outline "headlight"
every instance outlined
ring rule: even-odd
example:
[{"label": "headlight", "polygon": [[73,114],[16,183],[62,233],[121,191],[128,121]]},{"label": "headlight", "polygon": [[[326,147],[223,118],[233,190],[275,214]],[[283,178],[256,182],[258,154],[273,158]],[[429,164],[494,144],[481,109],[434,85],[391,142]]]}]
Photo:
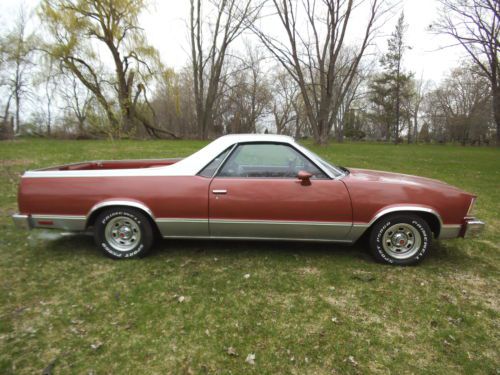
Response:
[{"label": "headlight", "polygon": [[468,217],[472,217],[475,216],[475,205],[476,199],[475,197],[471,199],[471,201],[467,214]]}]

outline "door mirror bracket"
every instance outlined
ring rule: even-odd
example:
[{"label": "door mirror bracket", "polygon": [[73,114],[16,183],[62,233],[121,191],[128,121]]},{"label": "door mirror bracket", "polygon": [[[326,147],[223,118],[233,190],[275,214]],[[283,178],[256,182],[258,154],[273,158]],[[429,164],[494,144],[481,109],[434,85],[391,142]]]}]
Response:
[{"label": "door mirror bracket", "polygon": [[305,186],[311,185],[311,181],[310,180],[312,176],[312,174],[306,171],[300,170],[297,175],[297,177],[300,181],[301,179],[301,184]]}]

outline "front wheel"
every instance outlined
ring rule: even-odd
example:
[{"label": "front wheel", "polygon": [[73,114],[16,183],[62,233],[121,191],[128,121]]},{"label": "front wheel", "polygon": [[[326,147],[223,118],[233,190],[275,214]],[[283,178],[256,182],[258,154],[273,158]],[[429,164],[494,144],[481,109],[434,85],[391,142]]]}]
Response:
[{"label": "front wheel", "polygon": [[410,215],[395,214],[389,215],[379,220],[372,229],[370,237],[370,246],[372,254],[376,260],[385,263],[396,265],[411,265],[419,263],[427,254],[430,248],[432,239],[432,233],[426,221],[416,215]]},{"label": "front wheel", "polygon": [[153,241],[153,233],[151,225],[147,217],[141,212],[132,208],[127,208],[118,207],[105,210],[98,216],[95,223],[94,236],[95,242],[107,256],[116,259],[136,257],[142,257],[148,252],[152,245]]}]

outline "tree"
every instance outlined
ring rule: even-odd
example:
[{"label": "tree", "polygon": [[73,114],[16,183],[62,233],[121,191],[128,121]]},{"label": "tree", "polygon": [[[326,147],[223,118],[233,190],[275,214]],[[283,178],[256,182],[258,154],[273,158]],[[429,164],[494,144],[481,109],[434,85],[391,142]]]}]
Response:
[{"label": "tree", "polygon": [[[147,43],[144,33],[137,24],[140,12],[146,8],[146,0],[43,0],[40,15],[46,26],[51,39],[46,43],[45,51],[58,61],[63,71],[73,74],[93,94],[105,113],[115,136],[119,137],[136,134],[141,124],[149,135],[157,136],[161,133],[174,134],[155,126],[153,113],[147,97],[147,86],[154,74],[151,66],[159,62],[157,51]],[[113,64],[114,72],[109,75],[100,63],[101,58],[97,53],[102,50],[106,51]]]},{"label": "tree", "polygon": [[268,82],[265,77],[265,73],[262,62],[265,58],[260,51],[248,42],[245,45],[245,54],[239,58],[240,62],[235,64],[233,73],[227,76],[227,82],[224,86],[224,94],[221,99],[222,110],[224,111],[223,115],[226,119],[225,129],[229,133],[255,133],[260,119],[267,114],[270,108],[272,98]]},{"label": "tree", "polygon": [[[405,42],[405,36],[408,26],[404,20],[404,13],[402,12],[398,20],[394,31],[388,41],[388,52],[381,58],[381,63],[385,71],[384,75],[385,79],[389,86],[389,89],[394,91],[394,122],[393,126],[394,138],[394,142],[398,143],[400,139],[401,117],[401,108],[403,100],[403,94],[409,94],[409,91],[403,92],[403,86],[407,85],[411,79],[409,75],[404,73],[402,65],[404,53],[408,47]],[[386,136],[389,137],[389,131]]]},{"label": "tree", "polygon": [[500,2],[496,0],[440,0],[442,7],[440,17],[435,26],[436,31],[453,37],[467,52],[488,79],[491,93],[493,112],[496,125],[496,138],[497,146],[500,146],[500,21]]},{"label": "tree", "polygon": [[91,92],[73,75],[69,74],[70,75],[64,75],[60,77],[59,95],[60,95],[64,106],[61,108],[65,114],[67,119],[72,118],[76,119],[77,137],[81,138],[88,137],[87,122],[89,116],[90,108],[94,103],[94,98]]},{"label": "tree", "polygon": [[[272,6],[284,31],[284,37],[274,37],[253,25],[253,29],[270,52],[297,83],[303,100],[305,112],[315,140],[316,144],[326,144],[333,124],[338,114],[339,108],[352,84],[361,60],[373,38],[377,20],[383,12],[381,8],[382,0],[371,0],[368,9],[368,19],[364,25],[360,22],[356,23],[356,28],[363,30],[362,39],[356,47],[346,48],[346,36],[353,21],[353,14],[363,0],[325,0],[318,2],[311,0],[304,0],[299,3],[295,0],[272,0]],[[306,25],[300,26],[303,20]]]},{"label": "tree", "polygon": [[[191,47],[191,61],[193,78],[196,115],[199,137],[203,139],[207,139],[214,126],[215,107],[220,93],[220,82],[229,48],[234,41],[247,27],[248,23],[253,23],[259,14],[260,5],[253,5],[254,1],[248,0],[241,1],[237,0],[215,0],[210,2],[215,13],[215,20],[213,24],[206,25],[205,16],[203,12],[202,0],[190,0],[190,14],[189,31]],[[211,36],[205,35],[208,30]]]},{"label": "tree", "polygon": [[287,72],[276,68],[276,74],[270,79],[273,83],[272,88],[272,106],[271,110],[276,128],[277,134],[293,135],[293,125],[299,115],[295,112],[295,106],[294,104],[297,100],[298,88],[295,82],[289,79]]},{"label": "tree", "polygon": [[21,7],[13,27],[2,40],[2,51],[4,63],[4,67],[2,70],[4,75],[3,82],[8,88],[9,93],[6,108],[10,108],[10,103],[13,98],[15,106],[15,114],[14,131],[17,135],[21,130],[21,114],[22,102],[30,94],[29,71],[33,64],[31,60],[33,54],[35,50],[35,38],[33,34],[28,33],[27,27],[28,23],[28,19],[25,8]]},{"label": "tree", "polygon": [[469,66],[463,66],[453,70],[440,86],[431,92],[428,99],[430,106],[429,117],[435,137],[442,141],[446,140],[457,141],[464,145],[470,142],[480,142],[487,138],[489,125],[491,121],[490,101],[488,80],[474,68]]}]

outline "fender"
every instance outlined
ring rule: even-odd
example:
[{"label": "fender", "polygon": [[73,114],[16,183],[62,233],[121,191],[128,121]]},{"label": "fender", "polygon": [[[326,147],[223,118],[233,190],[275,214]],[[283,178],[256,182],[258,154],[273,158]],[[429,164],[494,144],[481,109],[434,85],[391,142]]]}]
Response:
[{"label": "fender", "polygon": [[131,207],[139,209],[147,214],[155,222],[155,217],[151,209],[144,204],[138,201],[127,199],[120,199],[116,200],[114,199],[112,200],[107,200],[100,202],[96,204],[91,208],[86,216],[86,228],[91,224],[92,220],[97,212],[101,209],[106,207],[119,206]]},{"label": "fender", "polygon": [[353,223],[353,226],[349,236],[350,236],[351,240],[355,241],[361,237],[377,220],[384,216],[388,214],[399,212],[422,212],[430,214],[434,216],[438,220],[439,224],[439,231],[440,235],[439,238],[444,238],[444,236],[448,230],[455,231],[458,227],[458,231],[460,226],[457,227],[444,225],[441,217],[439,213],[433,208],[427,206],[415,205],[410,205],[406,204],[404,205],[393,205],[385,207],[376,212],[368,223]]}]

